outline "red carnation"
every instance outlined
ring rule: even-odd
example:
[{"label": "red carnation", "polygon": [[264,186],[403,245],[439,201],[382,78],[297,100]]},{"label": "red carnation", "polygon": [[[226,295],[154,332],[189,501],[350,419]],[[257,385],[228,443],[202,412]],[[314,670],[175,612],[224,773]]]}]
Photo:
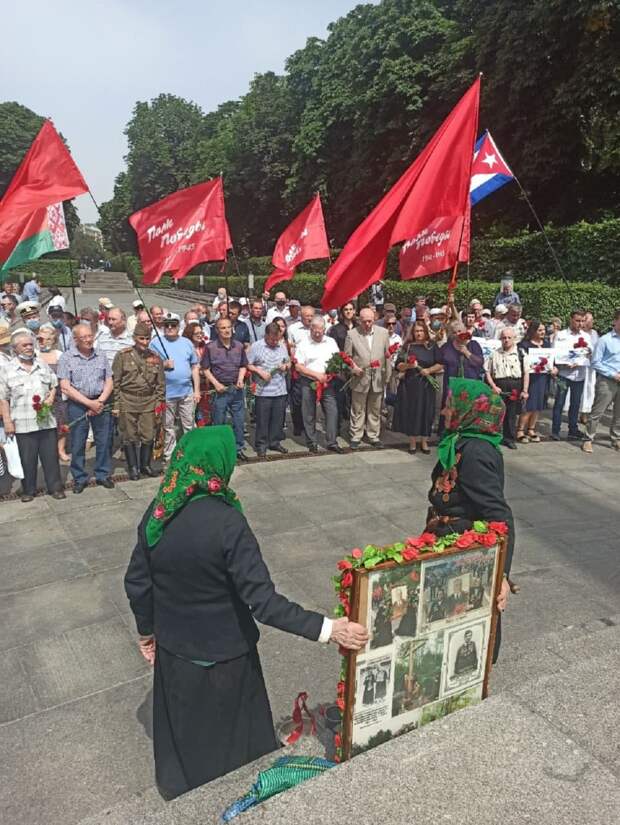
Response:
[{"label": "red carnation", "polygon": [[34,404],[40,404],[41,402],[41,398],[38,394],[34,394],[32,399]]},{"label": "red carnation", "polygon": [[346,690],[346,683],[342,680],[337,683],[337,695],[340,696],[344,695],[344,694]]},{"label": "red carnation", "polygon": [[68,425],[64,424],[63,424],[58,427],[60,434],[66,434],[70,432],[70,429]]},{"label": "red carnation", "polygon": [[340,748],[342,742],[340,734],[336,733],[335,735],[334,733],[334,744],[336,748]]},{"label": "red carnation", "polygon": [[419,557],[420,553],[418,549],[410,546],[407,546],[402,552],[402,556],[405,561],[411,561],[416,559]]},{"label": "red carnation", "polygon": [[464,331],[457,334],[457,336],[458,340],[462,342],[468,342],[471,337],[471,333],[468,331]]},{"label": "red carnation", "polygon": [[548,362],[548,358],[544,357],[540,357],[539,360],[539,365],[543,366],[547,364]]},{"label": "red carnation", "polygon": [[436,541],[436,537],[434,533],[428,532],[423,532],[419,538],[421,542],[425,545],[433,545]]},{"label": "red carnation", "polygon": [[222,487],[222,483],[220,479],[214,476],[208,480],[207,486],[210,493],[217,493],[221,491]]},{"label": "red carnation", "polygon": [[474,544],[477,539],[477,537],[472,536],[470,532],[465,532],[455,541],[455,546],[460,549],[466,549],[470,547]]},{"label": "red carnation", "polygon": [[574,346],[576,348],[586,348],[589,346],[587,341],[582,337],[580,336]]},{"label": "red carnation", "polygon": [[497,541],[497,534],[492,531],[486,532],[488,533],[478,535],[478,543],[486,547],[491,547],[495,545]]},{"label": "red carnation", "polygon": [[353,583],[353,576],[350,571],[346,571],[343,575],[340,582],[340,586],[345,589],[350,587]]},{"label": "red carnation", "polygon": [[415,355],[409,355],[407,359],[407,364],[413,366],[417,365],[417,359]]},{"label": "red carnation", "polygon": [[497,522],[493,521],[488,523],[488,528],[493,531],[501,535],[507,535],[509,531],[506,522]]},{"label": "red carnation", "polygon": [[337,568],[341,570],[348,570],[352,569],[353,566],[351,562],[347,559],[343,559],[337,563]]},{"label": "red carnation", "polygon": [[360,559],[363,555],[363,551],[359,548],[354,548],[351,553],[351,556],[356,559]]},{"label": "red carnation", "polygon": [[519,398],[519,393],[517,389],[513,389],[510,394],[509,399],[511,401],[517,401]]},{"label": "red carnation", "polygon": [[375,359],[370,362],[370,366],[372,369],[376,369],[380,367],[381,365],[379,360]]},{"label": "red carnation", "polygon": [[[339,697],[336,701],[336,703],[337,707],[342,711],[344,711],[345,707],[345,703],[343,699]],[[340,647],[341,651],[343,651],[343,655],[347,655],[349,653],[348,649]]]},{"label": "red carnation", "polygon": [[164,411],[166,407],[166,406],[165,402],[163,402],[156,406],[154,411],[155,415],[161,415]]}]

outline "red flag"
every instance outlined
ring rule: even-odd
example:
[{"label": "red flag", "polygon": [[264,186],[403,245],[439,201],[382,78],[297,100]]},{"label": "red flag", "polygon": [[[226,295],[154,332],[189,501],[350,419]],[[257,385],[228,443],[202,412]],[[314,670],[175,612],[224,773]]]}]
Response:
[{"label": "red flag", "polygon": [[131,215],[129,221],[138,236],[138,243],[145,284],[156,284],[164,273],[170,272],[175,280],[181,280],[196,264],[213,260],[225,260],[227,251],[232,245],[225,214],[222,178],[218,178],[180,190],[149,206]]},{"label": "red flag", "polygon": [[272,262],[276,268],[267,280],[264,287],[264,291],[268,291],[278,282],[292,279],[296,268],[302,261],[329,257],[329,245],[326,232],[320,197],[318,193],[305,208],[289,225],[280,236],[276,244],[272,258]]},{"label": "red flag", "polygon": [[21,238],[32,218],[32,213],[62,201],[70,199],[88,191],[88,186],[66,147],[50,121],[45,121],[35,139],[24,157],[0,202],[0,262],[7,260]]},{"label": "red flag", "polygon": [[[449,231],[449,238],[460,238],[462,222],[467,208],[474,145],[478,120],[480,81],[479,77],[448,116],[422,152],[350,237],[337,260],[328,272],[322,302],[323,308],[334,308],[353,298],[384,275],[389,248],[394,244],[412,239],[408,250],[415,248],[418,238],[425,238],[431,233],[444,235]],[[401,257],[401,274],[403,278],[416,277],[412,272],[413,258],[403,261]],[[444,252],[434,272],[449,268],[451,257]],[[421,243],[416,251],[425,250],[425,245]],[[451,255],[457,254],[458,244]]]}]

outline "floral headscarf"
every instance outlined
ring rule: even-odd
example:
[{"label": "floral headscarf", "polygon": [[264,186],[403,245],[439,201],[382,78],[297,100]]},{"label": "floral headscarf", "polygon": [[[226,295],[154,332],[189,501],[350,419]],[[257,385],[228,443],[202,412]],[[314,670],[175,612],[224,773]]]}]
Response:
[{"label": "floral headscarf", "polygon": [[500,395],[492,391],[488,385],[477,380],[458,378],[450,378],[446,406],[449,413],[446,422],[446,431],[438,446],[438,456],[444,470],[450,470],[456,465],[456,442],[464,438],[477,438],[488,441],[499,450],[502,437],[502,428],[505,412],[505,406]]},{"label": "floral headscarf", "polygon": [[190,500],[210,495],[221,497],[230,505],[242,512],[241,503],[234,492],[228,485],[236,464],[236,446],[232,429],[228,426],[209,426],[188,431],[181,439],[173,453],[165,475],[154,501],[146,527],[147,546],[152,549],[162,536],[165,527],[182,509]]}]

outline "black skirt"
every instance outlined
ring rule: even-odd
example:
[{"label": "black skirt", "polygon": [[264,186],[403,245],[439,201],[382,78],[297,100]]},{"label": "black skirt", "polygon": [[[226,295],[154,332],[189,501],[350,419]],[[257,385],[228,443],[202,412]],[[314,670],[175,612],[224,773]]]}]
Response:
[{"label": "black skirt", "polygon": [[278,748],[260,662],[256,649],[238,658],[206,667],[195,664],[158,647],[154,672],[153,713],[153,733],[156,781],[161,794],[167,799],[171,799],[254,760]]}]

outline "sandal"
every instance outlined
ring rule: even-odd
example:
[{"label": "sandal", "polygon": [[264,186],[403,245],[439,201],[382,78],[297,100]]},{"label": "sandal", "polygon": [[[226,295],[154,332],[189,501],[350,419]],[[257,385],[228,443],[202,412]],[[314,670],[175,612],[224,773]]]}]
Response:
[{"label": "sandal", "polygon": [[540,436],[537,434],[535,430],[528,430],[527,436],[528,440],[534,443],[539,443],[541,440]]},{"label": "sandal", "polygon": [[528,436],[522,431],[518,431],[516,437],[517,442],[522,443],[528,443],[530,440]]}]

